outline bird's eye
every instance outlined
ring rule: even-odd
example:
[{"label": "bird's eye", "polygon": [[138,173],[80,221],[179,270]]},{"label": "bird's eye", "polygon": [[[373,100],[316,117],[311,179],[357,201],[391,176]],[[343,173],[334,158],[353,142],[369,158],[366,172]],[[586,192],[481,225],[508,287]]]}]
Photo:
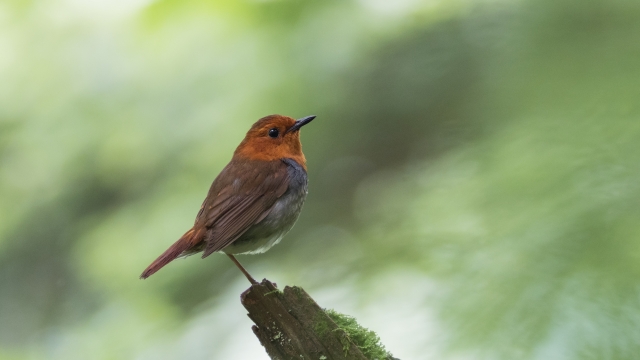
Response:
[{"label": "bird's eye", "polygon": [[273,128],[269,130],[268,135],[273,138],[277,138],[279,134],[279,132],[277,128]]}]

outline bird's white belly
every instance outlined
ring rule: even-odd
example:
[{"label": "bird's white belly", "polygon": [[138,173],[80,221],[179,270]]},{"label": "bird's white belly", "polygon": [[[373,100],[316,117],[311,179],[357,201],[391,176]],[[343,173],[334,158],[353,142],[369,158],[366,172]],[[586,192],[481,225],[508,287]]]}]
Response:
[{"label": "bird's white belly", "polygon": [[284,236],[286,232],[282,232],[274,235],[273,236],[250,240],[237,243],[233,243],[222,250],[224,252],[228,254],[238,255],[239,254],[256,254],[263,253],[270,249],[273,246],[280,242]]}]

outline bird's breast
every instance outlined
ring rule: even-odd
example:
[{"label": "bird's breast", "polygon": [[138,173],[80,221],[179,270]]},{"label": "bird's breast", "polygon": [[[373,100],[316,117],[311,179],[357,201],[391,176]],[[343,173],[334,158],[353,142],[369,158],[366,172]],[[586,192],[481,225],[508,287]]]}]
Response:
[{"label": "bird's breast", "polygon": [[282,159],[287,166],[289,181],[288,189],[275,203],[268,214],[263,220],[249,228],[242,236],[221,251],[231,254],[250,254],[263,253],[279,242],[282,238],[293,226],[297,220],[303,206],[307,193],[307,174],[303,167],[293,160],[289,159]]}]

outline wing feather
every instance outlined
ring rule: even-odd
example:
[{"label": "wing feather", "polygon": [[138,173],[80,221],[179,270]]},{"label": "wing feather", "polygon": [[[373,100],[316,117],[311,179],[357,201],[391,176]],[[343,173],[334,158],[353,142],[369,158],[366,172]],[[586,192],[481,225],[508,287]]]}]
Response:
[{"label": "wing feather", "polygon": [[285,193],[289,184],[287,165],[280,160],[270,162],[258,161],[231,162],[221,173],[212,185],[208,195],[197,217],[195,227],[206,229],[204,257],[222,249],[237,239],[253,225],[261,221],[269,212],[279,197]]}]

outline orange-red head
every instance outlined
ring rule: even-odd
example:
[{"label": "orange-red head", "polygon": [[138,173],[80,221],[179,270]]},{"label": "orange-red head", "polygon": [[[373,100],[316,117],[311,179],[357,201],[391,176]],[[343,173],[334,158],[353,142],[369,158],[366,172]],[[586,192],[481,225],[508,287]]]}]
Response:
[{"label": "orange-red head", "polygon": [[269,115],[258,120],[247,133],[244,139],[237,148],[234,154],[234,158],[241,158],[270,161],[285,158],[291,158],[306,169],[306,160],[302,151],[299,132],[300,128],[313,120],[316,116],[309,116],[296,120],[287,116],[277,115]]}]

